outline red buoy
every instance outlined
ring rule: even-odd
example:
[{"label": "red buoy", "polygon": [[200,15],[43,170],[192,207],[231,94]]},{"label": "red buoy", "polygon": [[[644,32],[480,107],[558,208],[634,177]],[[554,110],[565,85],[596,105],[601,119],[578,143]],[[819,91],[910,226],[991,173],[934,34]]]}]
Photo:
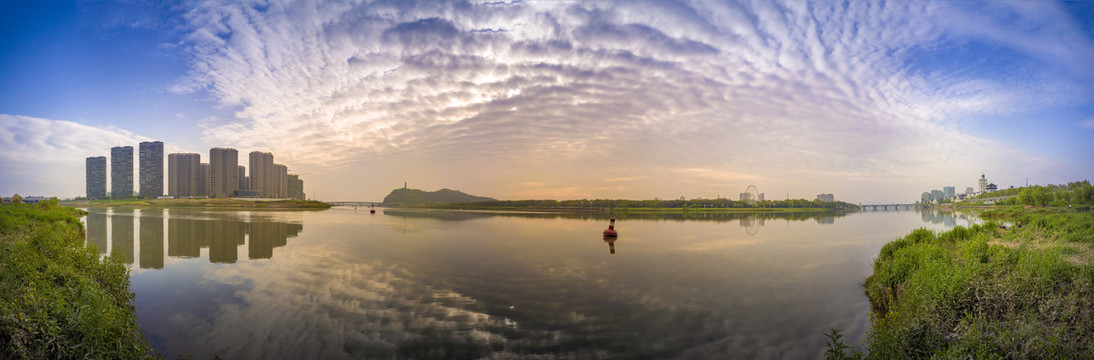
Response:
[{"label": "red buoy", "polygon": [[376,211],[374,209],[370,209],[370,214],[375,214]]},{"label": "red buoy", "polygon": [[615,218],[611,218],[609,228],[603,231],[603,235],[607,237],[616,237],[618,234],[614,229]]}]

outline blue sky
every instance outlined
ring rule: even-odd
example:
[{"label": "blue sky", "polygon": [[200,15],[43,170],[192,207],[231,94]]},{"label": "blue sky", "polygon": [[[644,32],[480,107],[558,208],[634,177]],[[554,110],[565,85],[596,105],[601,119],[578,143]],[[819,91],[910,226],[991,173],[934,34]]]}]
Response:
[{"label": "blue sky", "polygon": [[1059,183],[1094,177],[1094,4],[1087,2],[912,2],[530,1],[503,2],[311,1],[66,2],[14,1],[0,16],[0,183],[0,194],[83,195],[84,157],[108,155],[109,147],[162,139],[170,152],[207,152],[214,145],[269,152],[305,179],[308,195],[325,200],[378,200],[405,181],[422,189],[453,188],[497,198],[659,198],[734,196],[752,184],[772,198],[812,198],[823,192],[851,202],[915,201],[923,190],[973,186],[981,171],[999,185]]}]

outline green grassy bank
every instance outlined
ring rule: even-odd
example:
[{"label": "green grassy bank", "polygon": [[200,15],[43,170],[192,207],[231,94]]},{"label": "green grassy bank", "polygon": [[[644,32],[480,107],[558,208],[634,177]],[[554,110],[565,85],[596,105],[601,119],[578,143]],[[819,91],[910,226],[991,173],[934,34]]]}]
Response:
[{"label": "green grassy bank", "polygon": [[[875,260],[873,275],[866,279],[864,287],[872,306],[872,326],[864,344],[868,358],[1094,358],[1094,213],[1046,213],[1037,209],[1012,208],[981,214],[989,222],[938,233],[921,228],[885,245]],[[831,358],[862,357],[862,354],[848,354],[834,338],[826,357]]]},{"label": "green grassy bank", "polygon": [[0,359],[66,359],[70,358],[121,359],[152,358],[152,350],[139,328],[132,304],[135,295],[129,290],[129,273],[121,259],[113,257],[100,258],[98,250],[84,246],[84,228],[77,217],[85,214],[80,210],[58,206],[54,200],[37,204],[0,204]]},{"label": "green grassy bank", "polygon": [[134,199],[112,200],[79,200],[62,202],[61,205],[79,207],[180,207],[226,209],[272,209],[277,210],[300,209],[329,209],[331,205],[323,202],[307,200],[291,200],[259,201],[243,199],[193,198],[195,199]]}]

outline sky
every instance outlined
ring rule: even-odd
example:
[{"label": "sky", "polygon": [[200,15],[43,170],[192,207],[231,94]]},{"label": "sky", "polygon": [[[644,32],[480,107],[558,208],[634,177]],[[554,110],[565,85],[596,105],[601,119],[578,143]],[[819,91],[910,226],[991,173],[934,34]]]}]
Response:
[{"label": "sky", "polygon": [[975,187],[981,173],[1001,187],[1065,183],[1094,177],[1094,2],[858,1],[419,1],[13,1],[0,15],[0,195],[84,196],[86,156],[108,156],[110,147],[162,140],[168,152],[197,152],[207,161],[210,147],[238,148],[243,166],[250,151],[267,151],[304,180],[307,197],[327,201],[379,201],[394,188],[451,189],[502,199],[661,198],[735,198],[752,184],[769,199],[812,198],[823,192],[852,203],[910,203],[930,189]]}]

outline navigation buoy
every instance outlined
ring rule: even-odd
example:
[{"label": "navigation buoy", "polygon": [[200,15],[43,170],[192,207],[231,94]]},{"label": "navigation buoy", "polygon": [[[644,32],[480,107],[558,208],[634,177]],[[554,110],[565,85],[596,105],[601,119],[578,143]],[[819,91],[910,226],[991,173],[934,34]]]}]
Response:
[{"label": "navigation buoy", "polygon": [[618,234],[614,229],[615,218],[611,218],[609,228],[603,231],[603,235],[607,237],[616,237]]}]

